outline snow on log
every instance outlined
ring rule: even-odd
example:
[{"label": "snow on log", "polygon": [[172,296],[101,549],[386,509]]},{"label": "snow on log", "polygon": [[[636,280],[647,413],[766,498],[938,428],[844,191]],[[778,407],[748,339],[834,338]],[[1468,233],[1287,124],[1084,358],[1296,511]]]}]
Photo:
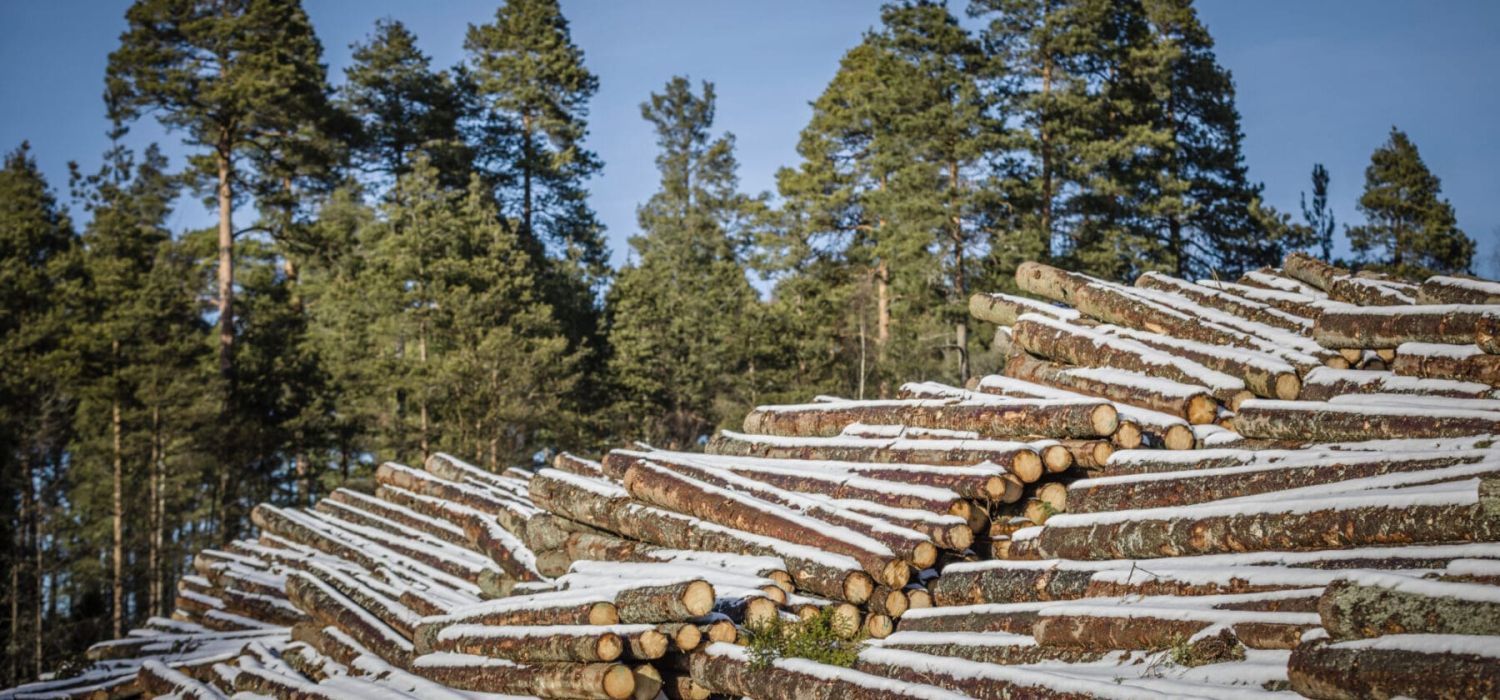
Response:
[{"label": "snow on log", "polygon": [[[1241,380],[1198,363],[1126,338],[1058,322],[1036,315],[1025,315],[1013,328],[1016,347],[1033,355],[1080,367],[1105,367],[1141,373],[1185,384],[1204,386],[1222,400],[1245,390],[1247,385]],[[980,382],[979,391],[987,391],[986,383]],[[1048,435],[1052,437],[1077,437],[1073,436]]]},{"label": "snow on log", "polygon": [[689,658],[692,681],[714,692],[736,697],[751,697],[763,700],[957,700],[967,696],[926,685],[903,681],[798,658],[777,658],[764,667],[753,665],[748,649],[715,642]]},{"label": "snow on log", "polygon": [[1094,572],[1092,568],[1083,570],[1069,569],[1042,562],[1003,562],[1004,566],[989,568],[968,568],[961,566],[950,566],[930,587],[936,604],[942,606],[976,605],[989,603],[1036,602],[1077,599],[1085,595]]},{"label": "snow on log", "polygon": [[294,604],[315,620],[336,627],[364,646],[398,667],[403,669],[409,665],[413,651],[412,642],[404,635],[369,612],[358,603],[312,575],[301,572],[291,572],[287,579],[287,594]]},{"label": "snow on log", "polygon": [[1433,276],[1424,281],[1417,290],[1417,303],[1427,305],[1456,304],[1477,305],[1500,304],[1500,282],[1469,277],[1449,276]]},{"label": "snow on log", "polygon": [[1308,358],[1298,366],[1280,357],[1257,350],[1210,344],[1112,325],[1102,325],[1093,328],[1098,332],[1135,341],[1150,348],[1194,362],[1208,369],[1241,380],[1243,388],[1237,390],[1228,386],[1216,389],[1213,393],[1224,405],[1234,408],[1244,399],[1253,396],[1287,399],[1296,398],[1300,388],[1299,369],[1313,370],[1324,366],[1313,358]]},{"label": "snow on log", "polygon": [[454,545],[467,547],[470,543],[462,528],[446,520],[430,517],[395,503],[342,487],[335,490],[318,503],[319,507],[328,502],[342,503],[352,508],[368,511],[380,517],[416,530]]},{"label": "snow on log", "polygon": [[1318,628],[1319,618],[1315,613],[1251,611],[1197,608],[1156,602],[1158,598],[1143,598],[1141,603],[1106,604],[1090,600],[1055,605],[1042,610],[1032,632],[1039,644],[1101,652],[1119,649],[1154,650],[1171,647],[1175,641],[1190,639],[1204,630],[1217,627],[1228,628],[1239,643],[1253,649],[1293,649],[1305,631]]},{"label": "snow on log", "polygon": [[1416,304],[1417,286],[1409,283],[1354,276],[1348,276],[1336,280],[1328,291],[1330,299],[1360,306],[1395,306]]},{"label": "snow on log", "polygon": [[603,467],[599,462],[581,457],[565,451],[558,454],[553,461],[553,467],[560,470],[590,477],[604,477]]},{"label": "snow on log", "polygon": [[537,512],[535,508],[515,499],[504,497],[494,491],[449,481],[428,473],[388,461],[378,466],[375,477],[379,484],[397,487],[420,495],[438,498],[494,515],[505,529],[513,533],[523,533],[525,521]]},{"label": "snow on log", "polygon": [[1138,277],[1134,285],[1138,287],[1177,294],[1205,307],[1229,313],[1242,318],[1304,334],[1312,328],[1312,318],[1289,313],[1270,305],[1242,297],[1227,291],[1213,288],[1154,272],[1147,272]]},{"label": "snow on log", "polygon": [[1038,358],[1025,353],[1009,355],[1002,371],[1005,376],[1063,389],[1178,416],[1193,424],[1214,423],[1218,407],[1217,401],[1200,385],[1192,385],[1154,377],[1140,372],[1108,368],[1069,367]]},{"label": "snow on log", "polygon": [[744,420],[744,432],[788,436],[836,436],[849,423],[895,423],[914,427],[943,428],[974,431],[985,437],[1011,437],[1037,435],[1052,437],[1086,438],[1110,435],[1116,426],[1115,409],[1106,402],[1089,400],[1073,401],[1021,400],[1002,403],[976,403],[953,401],[912,400],[860,401],[757,407]]},{"label": "snow on log", "polygon": [[1500,313],[1500,306],[1482,305],[1450,305],[1375,306],[1325,310],[1316,320],[1312,336],[1317,343],[1327,348],[1397,348],[1404,343],[1464,344],[1473,342],[1478,318],[1487,313]]},{"label": "snow on log", "polygon": [[1020,289],[1031,294],[1072,306],[1076,306],[1073,300],[1078,290],[1083,287],[1102,280],[1087,275],[1065,271],[1059,268],[1036,262],[1029,261],[1021,264],[1016,270],[1015,279]]},{"label": "snow on log", "polygon": [[1320,288],[1311,285],[1289,276],[1280,268],[1264,267],[1244,273],[1239,280],[1240,284],[1293,293],[1321,300],[1327,300],[1327,294]]},{"label": "snow on log", "polygon": [[1330,290],[1335,281],[1353,274],[1350,270],[1332,265],[1305,253],[1293,252],[1283,257],[1282,272],[1289,277],[1326,292]]},{"label": "snow on log", "polygon": [[1490,455],[1478,450],[1423,453],[1371,453],[1347,452],[1330,456],[1313,455],[1311,459],[1292,459],[1269,463],[1255,463],[1152,473],[1111,475],[1075,481],[1068,485],[1068,512],[1083,513],[1189,505],[1219,500],[1228,495],[1242,497],[1395,473],[1425,471],[1454,465],[1476,463]]},{"label": "snow on log", "polygon": [[1235,429],[1243,435],[1252,438],[1303,440],[1320,442],[1367,439],[1435,438],[1500,433],[1500,412],[1397,406],[1379,407],[1309,401],[1281,401],[1257,399],[1243,403],[1235,418]]},{"label": "snow on log", "polygon": [[[1122,300],[1126,309],[1148,309],[1152,318],[1163,319],[1163,323],[1182,329],[1183,337],[1205,343],[1221,343],[1271,354],[1304,369],[1316,364],[1323,364],[1342,367],[1348,362],[1336,352],[1322,347],[1310,339],[1305,331],[1292,331],[1246,319],[1200,305],[1180,295],[1136,287],[1116,287],[1118,294],[1139,304],[1133,306]],[[1128,327],[1154,331],[1155,329],[1127,323],[1119,323]],[[1184,328],[1183,319],[1192,322]]]},{"label": "snow on log", "polygon": [[1337,370],[1330,368],[1318,368],[1304,376],[1301,399],[1313,401],[1325,401],[1337,396],[1348,394],[1403,394],[1458,398],[1490,398],[1494,396],[1494,389],[1487,384],[1441,379],[1432,379],[1410,376],[1403,376],[1387,371],[1351,370]]},{"label": "snow on log", "polygon": [[1368,492],[1282,501],[1256,501],[1053,516],[1036,538],[1043,557],[1078,559],[1149,558],[1244,551],[1305,550],[1398,544],[1483,541],[1500,536],[1500,518],[1486,514],[1473,481],[1436,488]]},{"label": "snow on log", "polygon": [[1032,636],[995,632],[977,633],[955,632],[940,633],[908,631],[900,631],[886,638],[870,642],[871,648],[908,651],[937,656],[958,658],[976,662],[1012,666],[1047,662],[1082,663],[1097,661],[1105,657],[1106,653],[1038,645]]},{"label": "snow on log", "polygon": [[861,603],[868,599],[873,583],[854,558],[771,537],[767,537],[726,527],[669,511],[631,502],[625,489],[611,483],[554,470],[541,470],[532,482],[532,496],[539,505],[557,514],[634,539],[673,549],[781,557],[797,586],[820,596]]},{"label": "snow on log", "polygon": [[141,688],[149,696],[172,696],[186,700],[222,700],[228,697],[209,684],[204,683],[170,667],[158,660],[149,659],[142,662],[136,677]]},{"label": "snow on log", "polygon": [[1107,679],[1090,679],[1079,674],[1069,674],[1066,666],[1014,667],[902,650],[874,647],[861,652],[855,665],[857,670],[903,681],[928,683],[977,700],[1008,700],[1015,698],[1058,700],[1080,700],[1102,698],[1120,700],[1128,698],[1140,700],[1167,696],[1138,687],[1123,685]]},{"label": "snow on log", "polygon": [[1291,291],[1210,279],[1201,279],[1196,282],[1202,286],[1235,294],[1244,298],[1266,304],[1298,316],[1313,319],[1324,309],[1345,307],[1349,304],[1328,300],[1326,296],[1318,297]]},{"label": "snow on log", "polygon": [[682,475],[648,462],[633,464],[626,473],[624,483],[630,495],[644,502],[724,526],[764,536],[790,539],[856,559],[868,574],[892,587],[903,587],[909,579],[909,565],[884,543],[862,534],[763,500]]},{"label": "snow on log", "polygon": [[562,663],[520,664],[504,659],[446,652],[440,652],[417,657],[413,663],[413,670],[425,678],[459,690],[493,693],[535,695],[593,700],[622,700],[633,697],[636,685],[635,675],[629,667],[619,663]]},{"label": "snow on log", "polygon": [[1059,307],[1049,303],[1012,295],[996,293],[979,293],[971,296],[969,302],[970,315],[976,319],[1004,326],[1013,325],[1017,317],[1026,313],[1039,313],[1065,320],[1077,320],[1081,314],[1070,308]]},{"label": "snow on log", "polygon": [[1500,355],[1489,354],[1472,344],[1462,345],[1423,343],[1405,343],[1398,347],[1396,356],[1389,369],[1398,375],[1481,383],[1494,387],[1500,385]]},{"label": "snow on log", "polygon": [[655,630],[651,625],[606,625],[497,626],[466,624],[454,624],[440,629],[433,640],[431,651],[456,653],[506,659],[520,663],[570,662],[585,663],[616,661],[625,653],[626,645],[622,635]]},{"label": "snow on log", "polygon": [[873,439],[849,437],[788,437],[753,435],[724,430],[710,441],[705,451],[710,455],[745,456],[781,459],[900,464],[968,466],[987,462],[1004,468],[1023,482],[1030,483],[1041,476],[1044,467],[1036,450],[1024,442],[970,439]]},{"label": "snow on log", "polygon": [[1373,637],[1388,634],[1430,633],[1437,634],[1500,635],[1500,588],[1483,584],[1435,581],[1398,574],[1380,573],[1361,573],[1329,583],[1317,607],[1324,627],[1334,640]]},{"label": "snow on log", "polygon": [[1288,675],[1292,690],[1304,696],[1324,700],[1362,700],[1366,698],[1426,697],[1454,699],[1496,697],[1500,690],[1500,637],[1413,634],[1331,643],[1325,640],[1316,640],[1297,646],[1288,660]]}]

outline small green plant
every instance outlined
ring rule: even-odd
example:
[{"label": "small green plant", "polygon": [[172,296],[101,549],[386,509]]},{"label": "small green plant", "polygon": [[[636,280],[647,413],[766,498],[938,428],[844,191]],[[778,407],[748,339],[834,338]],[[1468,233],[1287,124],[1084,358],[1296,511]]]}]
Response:
[{"label": "small green plant", "polygon": [[763,669],[779,658],[805,658],[816,662],[850,668],[856,660],[861,640],[850,630],[839,630],[831,608],[823,608],[817,615],[798,621],[790,621],[778,617],[767,622],[749,627],[747,631],[747,647],[752,659],[752,668]]},{"label": "small green plant", "polygon": [[1190,640],[1180,635],[1173,637],[1168,652],[1168,656],[1172,662],[1180,666],[1193,667],[1222,662],[1243,660],[1245,656],[1244,647],[1229,629],[1223,629],[1217,634]]}]

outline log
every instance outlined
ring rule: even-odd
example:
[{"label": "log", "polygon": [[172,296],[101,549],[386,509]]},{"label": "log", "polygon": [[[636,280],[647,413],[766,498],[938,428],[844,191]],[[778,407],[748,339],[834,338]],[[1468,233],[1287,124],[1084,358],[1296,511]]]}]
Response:
[{"label": "log", "polygon": [[613,661],[620,658],[627,648],[621,632],[651,630],[650,626],[595,626],[573,625],[533,626],[498,626],[458,624],[441,628],[433,639],[430,652],[448,652],[506,659],[520,663],[569,662],[585,663]]},{"label": "log", "polygon": [[1416,303],[1417,286],[1407,283],[1350,276],[1336,280],[1328,291],[1330,300],[1362,306],[1389,306],[1412,305]]},{"label": "log", "polygon": [[469,691],[604,700],[622,700],[633,697],[635,689],[635,675],[629,667],[618,663],[571,663],[519,664],[503,659],[441,652],[418,657],[413,663],[413,670],[425,678],[456,689]]},{"label": "log", "polygon": [[1345,304],[1328,300],[1325,295],[1321,298],[1295,292],[1210,279],[1199,279],[1198,284],[1206,287],[1231,293],[1250,300],[1266,304],[1291,314],[1313,320],[1323,309],[1346,306]]},{"label": "log", "polygon": [[1493,398],[1493,388],[1488,384],[1441,379],[1432,379],[1413,376],[1404,376],[1388,372],[1360,370],[1337,370],[1330,368],[1318,368],[1306,375],[1303,380],[1301,399],[1312,401],[1326,401],[1336,396],[1351,394],[1408,394],[1413,395],[1458,398]]},{"label": "log", "polygon": [[522,500],[526,499],[526,490],[523,484],[518,482],[512,478],[499,475],[443,452],[432,453],[425,461],[422,468],[429,473],[450,481],[483,486],[503,493],[508,497]]},{"label": "log", "polygon": [[1158,557],[1277,550],[1298,551],[1333,548],[1400,544],[1485,541],[1500,534],[1500,518],[1485,515],[1484,509],[1462,493],[1432,493],[1412,503],[1391,504],[1391,496],[1377,492],[1351,495],[1340,494],[1315,502],[1256,502],[1203,505],[1095,514],[1066,514],[1052,518],[1036,539],[1040,554],[1045,557],[1087,560]]},{"label": "log", "polygon": [[1062,440],[1058,443],[1067,450],[1071,456],[1073,465],[1086,470],[1096,470],[1105,468],[1109,459],[1115,451],[1114,446],[1107,440]]},{"label": "log", "polygon": [[[1206,386],[1217,396],[1232,395],[1245,390],[1244,381],[1208,368],[1196,362],[1152,348],[1140,342],[1094,330],[1056,323],[1035,315],[1028,315],[1019,321],[1013,329],[1016,347],[1033,355],[1072,365],[1087,367],[1104,367],[1141,373],[1185,384]],[[978,390],[990,393],[992,384],[981,380]],[[1050,435],[1054,437],[1078,437],[1074,436]]]},{"label": "log", "polygon": [[664,686],[663,675],[651,664],[637,664],[631,668],[634,678],[634,688],[631,695],[632,700],[655,700],[659,697]]},{"label": "log", "polygon": [[[461,528],[448,521],[424,515],[416,511],[377,497],[373,497],[342,487],[333,491],[316,506],[321,509],[330,502],[343,504],[351,508],[367,511],[376,516],[418,531],[451,544],[467,548],[470,543]],[[348,509],[334,511],[327,511],[335,514],[348,513]],[[361,524],[370,524],[374,521],[362,521]]]},{"label": "log", "polygon": [[[1069,600],[1084,597],[1088,590],[1094,569],[1070,569],[1055,565],[1039,566],[1026,562],[1017,562],[998,569],[992,566],[983,568],[959,565],[947,568],[931,587],[935,604],[942,606],[958,606],[994,603],[1013,603]],[[903,621],[903,630],[908,628],[909,621]]]},{"label": "log", "polygon": [[1484,314],[1476,322],[1474,341],[1478,348],[1488,354],[1500,354],[1500,315],[1494,314]]},{"label": "log", "polygon": [[1244,403],[1235,418],[1235,429],[1243,435],[1252,438],[1303,440],[1325,442],[1348,440],[1456,437],[1500,432],[1500,413],[1486,411],[1425,409],[1403,406],[1377,407],[1307,401],[1278,401],[1257,399]]},{"label": "log", "polygon": [[1005,469],[1027,484],[1039,478],[1044,468],[1036,451],[1025,442],[981,440],[929,440],[833,438],[792,438],[750,435],[725,430],[719,433],[707,446],[707,453],[728,456],[750,456],[767,458],[892,464],[897,463],[932,465],[968,466],[989,462]]},{"label": "log", "polygon": [[1492,387],[1500,386],[1500,355],[1488,354],[1475,345],[1457,345],[1414,343],[1408,343],[1397,347],[1397,355],[1390,368],[1397,375],[1482,383]]},{"label": "log", "polygon": [[432,650],[441,631],[450,625],[527,626],[587,625],[596,626],[618,624],[620,620],[617,610],[607,595],[594,595],[572,591],[503,598],[450,614],[425,618],[418,624],[413,636],[414,650],[420,654]]},{"label": "log", "polygon": [[286,586],[288,598],[301,610],[313,619],[325,625],[334,626],[363,646],[399,668],[408,668],[413,654],[413,643],[398,631],[371,615],[356,602],[310,574],[294,570],[288,574]]},{"label": "log", "polygon": [[1433,276],[1424,281],[1419,287],[1417,293],[1417,303],[1425,305],[1457,304],[1476,305],[1500,304],[1500,283],[1466,276]]},{"label": "log", "polygon": [[1366,698],[1420,697],[1459,700],[1500,696],[1500,662],[1493,650],[1500,647],[1500,639],[1492,637],[1458,638],[1448,646],[1432,645],[1430,637],[1397,635],[1382,638],[1371,643],[1362,641],[1335,643],[1319,640],[1300,645],[1291,653],[1287,670],[1292,690],[1306,697],[1328,700],[1362,700]]},{"label": "log", "polygon": [[713,586],[702,580],[693,580],[664,585],[636,586],[623,590],[615,596],[614,602],[622,623],[645,623],[678,622],[704,615],[712,610],[715,598]]},{"label": "log", "polygon": [[1375,637],[1388,634],[1419,634],[1500,635],[1500,592],[1495,587],[1482,584],[1433,581],[1398,574],[1368,573],[1334,581],[1326,587],[1317,607],[1324,627],[1334,640]]},{"label": "log", "polygon": [[1231,409],[1236,408],[1241,401],[1252,396],[1290,400],[1296,398],[1301,385],[1298,371],[1313,371],[1324,366],[1313,357],[1299,364],[1258,350],[1208,344],[1154,333],[1110,325],[1096,327],[1098,332],[1135,341],[1149,348],[1194,362],[1209,370],[1240,380],[1243,386],[1225,385],[1213,391],[1214,396]]},{"label": "log", "polygon": [[871,576],[891,587],[903,587],[909,579],[909,566],[886,545],[854,531],[779,507],[766,501],[677,474],[649,462],[633,464],[626,473],[624,483],[630,495],[644,502],[728,527],[769,537],[785,538],[855,558]]},{"label": "log", "polygon": [[1116,431],[1110,438],[1112,447],[1124,450],[1131,450],[1140,448],[1144,443],[1143,432],[1139,424],[1129,419],[1120,421]]},{"label": "log", "polygon": [[1387,307],[1358,307],[1326,310],[1316,319],[1312,336],[1317,343],[1327,348],[1396,348],[1404,343],[1467,344],[1473,342],[1478,318],[1487,313],[1500,313],[1500,306],[1478,305],[1418,305]]},{"label": "log", "polygon": [[1029,635],[1039,616],[1039,612],[1051,603],[1029,602],[1003,602],[998,604],[984,604],[961,606],[943,606],[920,610],[910,610],[901,622],[902,631],[947,632],[998,632]]},{"label": "log", "polygon": [[757,407],[745,417],[744,432],[788,436],[836,436],[849,423],[895,423],[914,427],[945,428],[974,431],[985,437],[1011,437],[1037,435],[1053,437],[1086,438],[1106,436],[1114,431],[1116,420],[1114,408],[1102,401],[1071,401],[1019,400],[1002,404],[917,400],[894,400],[811,404]]},{"label": "log", "polygon": [[1058,268],[1040,263],[1028,261],[1021,264],[1016,270],[1015,277],[1018,287],[1024,291],[1038,296],[1072,306],[1076,306],[1072,300],[1080,288],[1101,280],[1083,274],[1068,272]]},{"label": "log", "polygon": [[1287,312],[1270,305],[1242,297],[1229,292],[1208,287],[1154,272],[1146,272],[1136,279],[1136,286],[1179,295],[1202,306],[1232,314],[1238,317],[1299,333],[1307,333],[1311,328],[1313,319]]},{"label": "log", "polygon": [[228,697],[213,687],[172,668],[155,659],[148,659],[142,663],[136,675],[136,679],[140,687],[148,695],[153,697],[170,695],[187,700],[222,700]]},{"label": "log", "polygon": [[1102,652],[1121,649],[1140,650],[1156,650],[1169,648],[1177,641],[1189,639],[1206,629],[1219,625],[1227,626],[1239,644],[1255,649],[1292,649],[1297,645],[1303,633],[1317,627],[1317,616],[1309,613],[1244,613],[1236,611],[1198,610],[1187,608],[1152,608],[1140,605],[1130,606],[1128,614],[1111,614],[1118,611],[1084,603],[1073,605],[1065,604],[1043,611],[1032,631],[1038,643],[1047,646]]},{"label": "log", "polygon": [[1076,320],[1081,315],[1075,310],[1056,306],[1049,303],[1012,295],[996,293],[978,293],[971,296],[969,302],[970,315],[976,319],[1004,326],[1013,325],[1019,316],[1026,313],[1039,313],[1055,317],[1062,320]]},{"label": "log", "polygon": [[1216,467],[1210,466],[1142,477],[1135,473],[1074,481],[1068,487],[1068,512],[1083,513],[1190,505],[1223,499],[1226,494],[1241,497],[1316,486],[1395,473],[1422,472],[1460,464],[1472,464],[1484,458],[1484,452],[1451,451],[1436,453],[1396,454],[1351,452],[1322,458],[1274,463]]},{"label": "log", "polygon": [[348,598],[351,602],[406,638],[412,639],[419,615],[403,604],[360,580],[326,565],[314,562],[308,566],[305,573],[317,579],[330,588]]},{"label": "log", "polygon": [[753,664],[749,652],[744,648],[720,643],[710,645],[691,657],[690,670],[693,681],[713,692],[736,697],[752,697],[758,700],[907,700],[918,698],[933,700],[956,699],[961,696],[943,692],[929,686],[907,683],[838,667],[811,663],[798,659],[777,659],[762,667]]},{"label": "log", "polygon": [[1103,659],[1107,653],[1037,645],[1031,636],[994,633],[932,633],[902,631],[880,641],[878,648],[909,651],[936,656],[957,658],[982,663],[1005,665],[1037,664],[1046,662],[1087,663]]},{"label": "log", "polygon": [[501,496],[496,492],[445,480],[425,472],[387,461],[378,467],[375,476],[377,483],[392,486],[424,496],[434,497],[472,508],[492,515],[508,532],[523,533],[526,520],[536,514],[536,510],[514,499]]},{"label": "log", "polygon": [[553,459],[553,467],[562,471],[592,477],[604,477],[602,463],[581,457],[565,451],[560,453]]},{"label": "log", "polygon": [[1066,675],[1036,668],[1017,668],[973,661],[958,663],[952,658],[899,649],[867,648],[860,653],[854,669],[897,681],[931,684],[952,691],[955,697],[972,698],[976,700],[1012,700],[1016,698],[1056,700],[1087,700],[1095,698],[1122,697],[1142,694],[1139,690],[1122,692],[1120,685],[1108,680],[1092,680],[1074,675]]},{"label": "log", "polygon": [[655,629],[664,636],[669,644],[669,651],[675,653],[690,653],[698,648],[706,637],[698,625],[690,622],[670,622],[658,624]]},{"label": "log", "polygon": [[1350,270],[1332,265],[1304,253],[1294,252],[1286,255],[1283,260],[1282,271],[1289,277],[1326,292],[1330,290],[1336,280],[1353,275]]},{"label": "log", "polygon": [[859,563],[851,558],[780,540],[721,526],[686,516],[632,502],[625,490],[616,485],[554,470],[543,470],[532,480],[531,495],[537,504],[554,513],[635,539],[668,548],[782,557],[797,587],[822,596],[860,603],[866,601],[873,587],[872,579],[859,569]]},{"label": "log", "polygon": [[875,639],[882,639],[891,635],[895,630],[895,624],[892,616],[873,612],[866,616],[861,631],[866,638]]},{"label": "log", "polygon": [[668,700],[709,700],[713,694],[709,689],[698,684],[688,676],[678,675],[672,675],[667,677],[661,690]]},{"label": "log", "polygon": [[1005,376],[1178,416],[1193,424],[1214,423],[1218,408],[1217,400],[1203,387],[1158,378],[1139,372],[1109,368],[1077,368],[1050,362],[1025,353],[1009,355],[1002,371]]},{"label": "log", "polygon": [[867,609],[874,613],[884,615],[892,619],[899,619],[907,610],[910,606],[910,602],[904,590],[878,586],[871,598],[866,605]]},{"label": "log", "polygon": [[1239,280],[1240,284],[1285,292],[1289,292],[1321,300],[1326,300],[1326,293],[1320,288],[1308,284],[1289,276],[1280,268],[1263,267],[1258,269],[1244,273]]}]

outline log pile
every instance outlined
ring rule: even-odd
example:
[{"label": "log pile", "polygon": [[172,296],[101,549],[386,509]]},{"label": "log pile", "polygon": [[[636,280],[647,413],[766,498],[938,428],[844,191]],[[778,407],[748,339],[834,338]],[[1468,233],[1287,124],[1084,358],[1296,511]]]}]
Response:
[{"label": "log pile", "polygon": [[[912,382],[878,401],[817,397],[804,404],[759,407],[694,453],[639,447],[589,457],[562,452],[548,466],[491,472],[437,453],[418,468],[385,463],[366,490],[338,489],[312,508],[256,507],[257,537],[199,553],[177,589],[177,610],[122,639],[95,644],[83,671],[0,692],[0,697],[256,696],[307,697],[778,698],[1220,697],[1275,690],[1313,697],[1493,697],[1500,693],[1500,453],[1500,283],[1462,277],[1398,280],[1297,256],[1234,280],[1184,280],[1150,272],[1127,286],[1031,262],[1017,270],[1017,287],[1031,296],[977,294],[969,303],[974,318],[994,325],[1003,368],[965,383]],[[822,616],[857,646],[847,668],[795,657],[763,659],[745,643],[767,625]]]}]

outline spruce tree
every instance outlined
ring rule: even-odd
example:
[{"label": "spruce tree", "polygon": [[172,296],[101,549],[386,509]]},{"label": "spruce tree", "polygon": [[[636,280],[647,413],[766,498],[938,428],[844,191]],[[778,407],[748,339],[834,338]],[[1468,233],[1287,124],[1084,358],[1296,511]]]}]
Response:
[{"label": "spruce tree", "polygon": [[69,302],[79,283],[75,237],[70,219],[58,204],[25,143],[6,155],[0,171],[0,299],[0,362],[7,370],[0,373],[0,534],[6,542],[3,585],[9,604],[0,611],[7,685],[40,675],[47,644],[43,618],[44,544],[53,525],[46,516],[45,501],[56,483],[71,425],[68,383],[76,368],[65,346],[70,315]]},{"label": "spruce tree", "polygon": [[1363,263],[1405,276],[1418,277],[1438,273],[1467,272],[1471,267],[1475,244],[1458,226],[1453,206],[1440,196],[1442,183],[1425,165],[1416,146],[1404,132],[1393,127],[1387,141],[1373,152],[1365,174],[1365,189],[1358,202],[1358,209],[1367,221],[1362,225],[1348,228],[1346,232],[1356,257]]},{"label": "spruce tree", "polygon": [[1332,263],[1333,237],[1336,225],[1336,220],[1328,200],[1330,178],[1327,170],[1321,163],[1314,164],[1311,175],[1312,191],[1311,202],[1308,201],[1307,193],[1303,193],[1301,199],[1301,208],[1304,221],[1311,231],[1312,240],[1316,243],[1322,260]]},{"label": "spruce tree", "polygon": [[676,77],[641,106],[642,117],[653,125],[660,151],[655,161],[661,176],[660,189],[637,211],[641,234],[630,239],[638,260],[621,270],[609,297],[609,341],[614,353],[609,368],[621,395],[615,409],[622,419],[622,433],[638,434],[678,449],[692,447],[713,429],[746,411],[746,374],[751,368],[750,334],[760,302],[744,273],[738,250],[759,203],[738,191],[733,135],[712,135],[715,104],[713,84],[705,82],[697,95],[686,78]]}]

